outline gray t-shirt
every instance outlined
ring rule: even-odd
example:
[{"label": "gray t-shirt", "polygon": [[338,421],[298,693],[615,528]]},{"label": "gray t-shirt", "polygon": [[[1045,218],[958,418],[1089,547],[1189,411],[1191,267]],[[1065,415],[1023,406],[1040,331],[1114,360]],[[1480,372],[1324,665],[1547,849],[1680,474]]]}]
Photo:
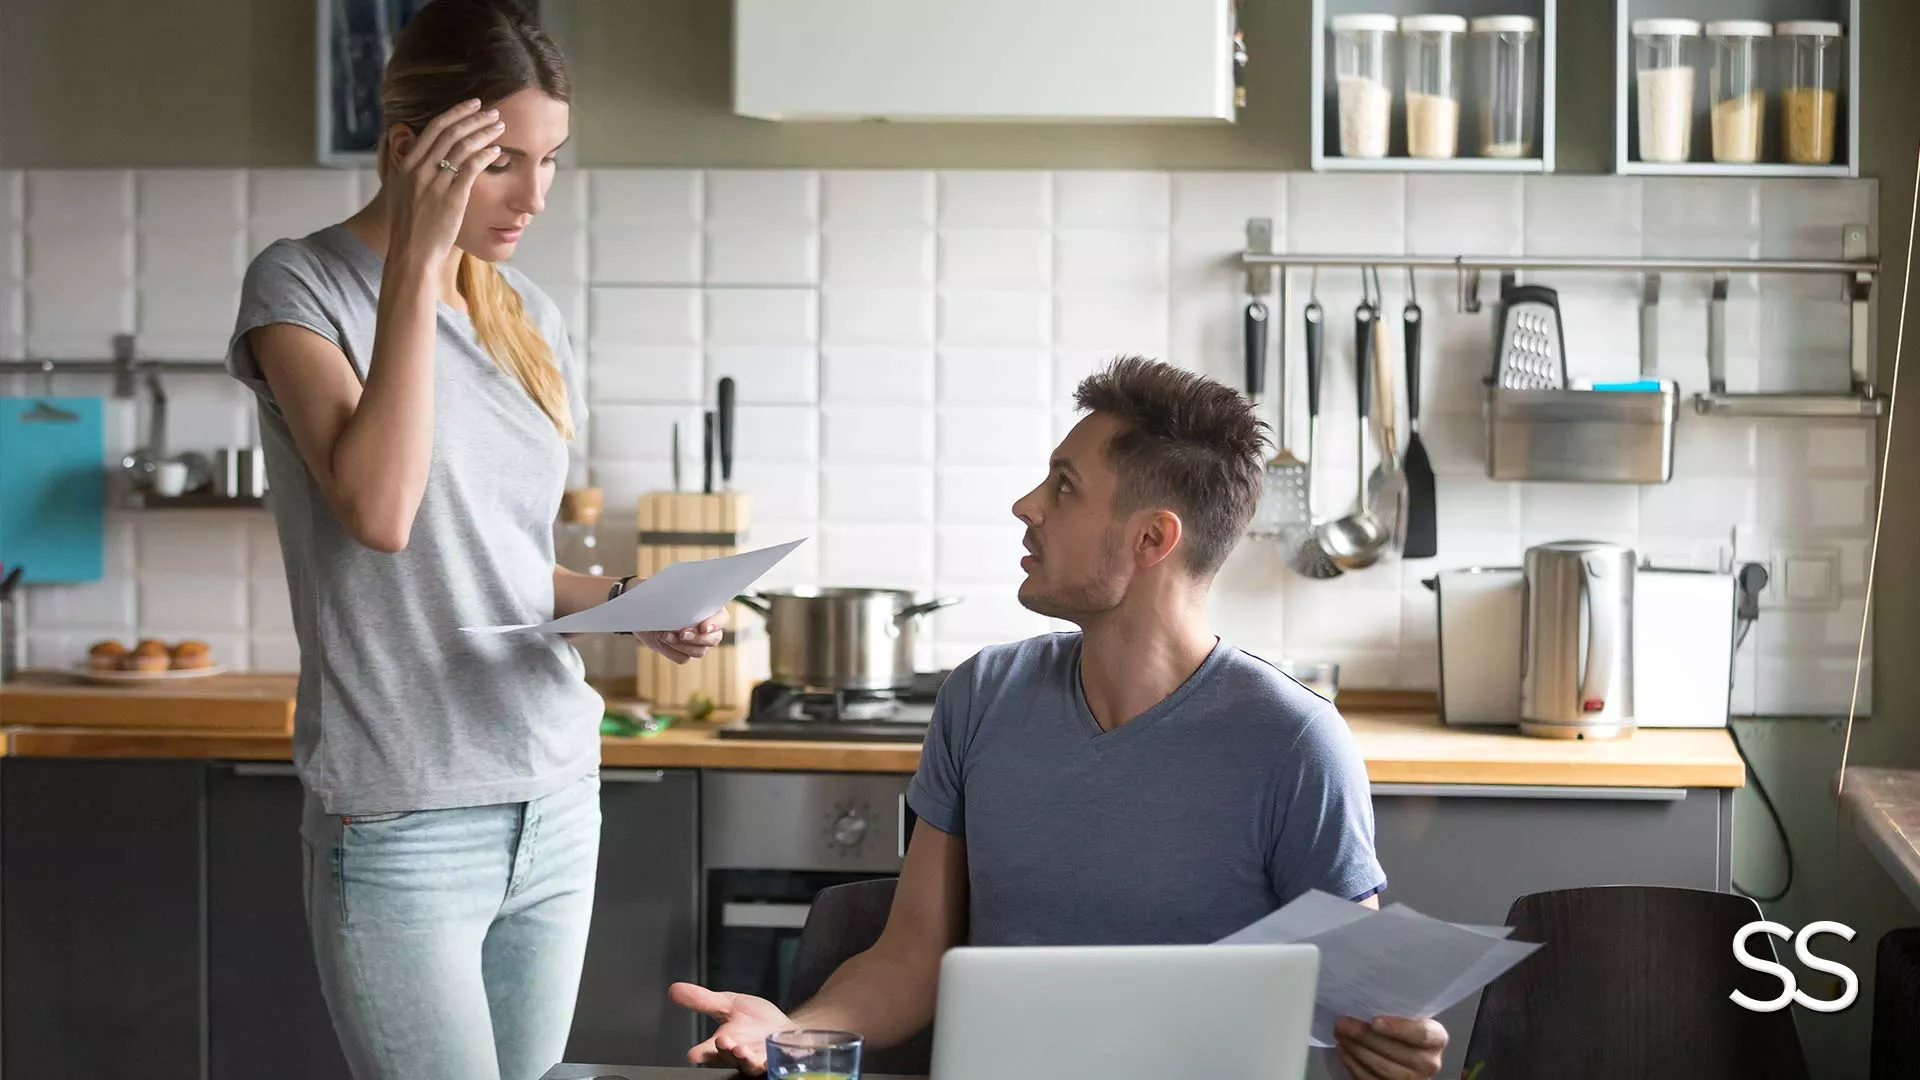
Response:
[{"label": "gray t-shirt", "polygon": [[[246,275],[227,367],[258,395],[261,436],[301,657],[293,757],[308,790],[330,815],[393,812],[523,801],[550,793],[597,768],[600,698],[587,686],[579,654],[557,635],[467,635],[459,627],[542,622],[554,616],[552,526],[567,479],[569,447],[531,396],[477,342],[469,316],[441,303],[434,374],[434,436],[430,473],[406,549],[388,554],[358,544],[339,521],[303,460],[247,340],[249,330],[275,322],[303,326],[340,347],[364,383],[372,354],[382,261],[348,229],[338,224],[303,238],[277,241],[255,258]],[[576,425],[580,424],[579,383],[563,320],[554,303],[517,271],[501,266],[569,377]]]},{"label": "gray t-shirt", "polygon": [[957,667],[941,688],[920,765],[907,793],[911,807],[929,825],[965,839],[970,879],[970,944],[986,945],[1190,944],[1211,942],[1243,927],[1312,888],[1357,901],[1384,887],[1386,878],[1375,856],[1369,782],[1352,733],[1332,706],[1264,661],[1222,641],[1184,685],[1143,715],[1103,733],[1086,704],[1080,681],[1081,635],[1067,632],[987,648]]}]

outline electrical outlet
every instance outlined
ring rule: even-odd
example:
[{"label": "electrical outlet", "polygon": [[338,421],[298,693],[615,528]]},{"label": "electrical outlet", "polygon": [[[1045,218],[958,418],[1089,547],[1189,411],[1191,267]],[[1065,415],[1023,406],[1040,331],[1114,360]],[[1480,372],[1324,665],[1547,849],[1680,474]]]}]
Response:
[{"label": "electrical outlet", "polygon": [[1776,547],[1771,554],[1770,582],[1760,598],[1763,608],[1795,610],[1832,610],[1838,607],[1841,567],[1839,549],[1829,547]]}]

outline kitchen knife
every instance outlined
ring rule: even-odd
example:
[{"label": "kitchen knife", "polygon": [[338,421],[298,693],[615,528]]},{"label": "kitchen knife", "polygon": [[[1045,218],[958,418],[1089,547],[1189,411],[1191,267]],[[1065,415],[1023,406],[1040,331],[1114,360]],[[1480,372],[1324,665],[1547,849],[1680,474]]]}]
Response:
[{"label": "kitchen knife", "polygon": [[721,481],[724,490],[731,490],[731,478],[733,455],[735,384],[731,377],[722,377],[718,385],[718,448]]},{"label": "kitchen knife", "polygon": [[706,410],[703,414],[704,437],[703,442],[703,492],[711,495],[714,491],[714,465],[716,436],[715,427],[715,414],[713,410]]}]

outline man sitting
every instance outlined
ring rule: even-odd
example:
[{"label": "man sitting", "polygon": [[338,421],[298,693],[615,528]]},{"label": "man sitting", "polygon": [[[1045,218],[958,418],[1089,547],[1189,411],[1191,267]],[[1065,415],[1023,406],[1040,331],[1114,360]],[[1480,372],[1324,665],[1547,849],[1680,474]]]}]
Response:
[{"label": "man sitting", "polygon": [[[1187,371],[1129,357],[1080,383],[1075,398],[1085,415],[1055,451],[1046,480],[1012,506],[1027,527],[1021,604],[1081,629],[988,648],[958,666],[943,684],[908,800],[918,817],[886,927],[874,947],[844,963],[816,996],[789,1017],[765,999],[675,983],[672,1000],[720,1020],[716,1035],[690,1050],[689,1061],[761,1071],[767,1034],[794,1027],[853,1030],[879,1048],[909,1040],[933,1021],[940,957],[952,945],[1188,944],[1214,942],[1313,888],[1374,906],[1386,879],[1375,856],[1369,781],[1352,735],[1334,707],[1260,659],[1223,641],[1206,627],[1210,582],[1247,526],[1261,492],[1266,430],[1240,393]],[[1342,1018],[1335,1053],[1359,1080],[1406,1080],[1436,1075],[1448,1034],[1435,1020]]]}]

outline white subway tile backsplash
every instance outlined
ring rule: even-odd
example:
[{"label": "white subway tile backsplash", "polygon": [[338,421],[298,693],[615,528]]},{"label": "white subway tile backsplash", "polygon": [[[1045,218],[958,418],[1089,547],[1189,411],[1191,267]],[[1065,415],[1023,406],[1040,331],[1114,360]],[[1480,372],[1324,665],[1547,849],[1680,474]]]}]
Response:
[{"label": "white subway tile backsplash", "polygon": [[157,169],[140,171],[136,177],[136,205],[140,232],[162,234],[189,233],[203,229],[241,232],[247,217],[247,171],[240,169]]},{"label": "white subway tile backsplash", "polygon": [[825,521],[870,524],[931,525],[934,520],[934,472],[927,466],[855,465],[828,465],[821,469],[821,516]]},{"label": "white subway tile backsplash", "polygon": [[1038,230],[948,229],[938,233],[938,280],[942,289],[1046,288],[1052,279],[1053,239],[1050,233]]},{"label": "white subway tile backsplash", "polygon": [[29,232],[73,229],[108,230],[131,227],[135,221],[134,172],[123,170],[72,169],[68,170],[30,170],[25,173],[24,221]]},{"label": "white subway tile backsplash", "polygon": [[596,351],[601,345],[699,346],[703,338],[702,292],[694,289],[610,287],[594,287],[590,294],[591,339]]},{"label": "white subway tile backsplash", "polygon": [[[818,409],[806,406],[772,405],[743,405],[735,409],[734,460],[779,464],[791,464],[818,460],[820,422]],[[697,436],[692,443],[697,452],[699,442]]]},{"label": "white subway tile backsplash", "polygon": [[935,178],[932,172],[917,170],[839,170],[822,173],[823,220],[828,226],[929,228],[935,221]]},{"label": "white subway tile backsplash", "polygon": [[932,290],[888,289],[826,289],[821,294],[821,341],[830,346],[931,346],[935,336],[935,295]]},{"label": "white subway tile backsplash", "polygon": [[290,230],[283,235],[300,235],[341,222],[361,208],[358,192],[353,172],[321,169],[270,169],[249,172],[248,216],[251,221],[276,223]]},{"label": "white subway tile backsplash", "polygon": [[996,585],[1013,592],[1025,577],[1019,561],[1026,553],[1022,544],[1025,528],[1010,517],[1005,524],[991,526],[969,525],[962,526],[944,525],[936,530],[936,578],[942,582],[956,581]]},{"label": "white subway tile backsplash", "polygon": [[739,288],[706,291],[705,295],[706,341],[712,345],[790,346],[812,346],[818,339],[816,294],[808,289]]},{"label": "white subway tile backsplash", "polygon": [[[174,451],[195,449],[212,456],[212,452],[222,446],[252,444],[251,424],[254,414],[254,395],[235,380],[217,377],[173,380],[169,391],[167,433],[169,448]],[[217,355],[225,350],[216,347],[212,352]]]},{"label": "white subway tile backsplash", "polygon": [[818,222],[820,194],[819,175],[811,171],[782,169],[724,169],[707,171],[705,213],[708,223],[760,225],[807,226]]},{"label": "white subway tile backsplash", "polygon": [[596,220],[590,232],[588,270],[590,280],[599,285],[633,284],[640,285],[698,285],[703,279],[703,232],[694,224],[607,222]]},{"label": "white subway tile backsplash", "polygon": [[244,631],[247,626],[247,579],[238,575],[148,575],[142,579],[139,588],[139,625],[144,632],[173,631]]},{"label": "white subway tile backsplash", "polygon": [[1526,255],[1638,256],[1641,252],[1642,219],[1642,189],[1639,177],[1596,177],[1542,176],[1526,178],[1524,186],[1526,240]]},{"label": "white subway tile backsplash", "polygon": [[1169,226],[1171,207],[1171,177],[1167,173],[1154,172],[1062,171],[1054,174],[1055,226],[1064,229],[1165,229]]},{"label": "white subway tile backsplash", "polygon": [[1056,288],[1071,290],[1164,290],[1169,282],[1169,239],[1165,231],[1063,230],[1055,232],[1053,270]]},{"label": "white subway tile backsplash", "polygon": [[1047,411],[1043,409],[944,407],[939,411],[938,436],[939,463],[943,465],[993,465],[1026,466],[1039,470],[1044,470],[1051,446]]},{"label": "white subway tile backsplash", "polygon": [[1415,174],[1406,177],[1406,247],[1409,254],[1450,256],[1466,254],[1517,255],[1524,249],[1525,204],[1522,176]]},{"label": "white subway tile backsplash", "polygon": [[931,287],[934,283],[935,234],[928,228],[868,228],[832,227],[822,234],[820,280],[829,287],[907,288],[912,287]]},{"label": "white subway tile backsplash", "polygon": [[[515,262],[566,311],[590,397],[587,475],[607,493],[610,523],[629,529],[640,494],[670,487],[669,430],[681,424],[683,486],[700,486],[700,413],[723,375],[739,388],[734,488],[752,496],[753,545],[811,536],[764,584],[887,584],[966,597],[930,620],[930,658],[949,666],[986,644],[1061,626],[1018,605],[1021,526],[1010,507],[1044,480],[1049,447],[1079,420],[1070,398],[1080,380],[1124,352],[1157,356],[1240,386],[1244,220],[1270,216],[1280,250],[1601,255],[1673,250],[1834,258],[1844,224],[1876,225],[1876,182],[1637,178],[977,170],[584,169],[561,173]],[[1216,583],[1208,610],[1218,630],[1264,656],[1339,660],[1346,685],[1430,686],[1437,680],[1432,595],[1419,583],[1444,567],[1517,564],[1526,544],[1578,535],[1622,541],[1666,565],[1714,566],[1733,556],[1767,562],[1774,550],[1831,552],[1844,611],[1806,610],[1749,639],[1742,666],[1745,708],[1829,708],[1851,681],[1851,634],[1864,579],[1877,450],[1871,424],[1681,418],[1672,484],[1617,487],[1499,483],[1484,478],[1481,382],[1491,355],[1493,318],[1454,311],[1452,273],[1427,272],[1418,283],[1426,314],[1423,433],[1438,472],[1440,554],[1318,584],[1293,576],[1271,544],[1241,543]],[[222,352],[243,265],[266,241],[342,220],[376,188],[365,170],[163,170],[0,173],[0,355],[103,356],[114,329],[137,329],[146,354]],[[29,599],[29,650],[67,663],[96,638],[145,631],[212,641],[225,663],[291,671],[297,664],[275,531],[269,514],[112,514],[106,582]],[[1845,307],[1813,279],[1739,277],[1729,311],[1729,381],[1734,389],[1845,389]],[[1557,275],[1577,377],[1637,373],[1638,275]],[[1350,270],[1319,275],[1329,323],[1318,509],[1344,511],[1353,482]],[[172,392],[174,444],[207,448],[249,437],[251,400],[230,382],[186,380]],[[1661,298],[1659,373],[1704,387],[1705,283],[1675,275]],[[1277,371],[1289,371],[1295,451],[1306,454],[1298,319],[1309,275],[1298,271],[1284,324],[1292,366],[1271,368],[1261,414],[1274,415]],[[116,403],[106,443],[110,462],[139,440],[134,403]],[[1406,296],[1405,274],[1382,274],[1390,317]],[[106,393],[105,379],[62,377],[59,392]]]},{"label": "white subway tile backsplash", "polygon": [[1038,349],[943,349],[938,354],[939,373],[938,392],[940,401],[945,404],[1029,406],[1044,407],[1050,402],[1051,366],[1048,351]]},{"label": "white subway tile backsplash", "polygon": [[629,403],[689,403],[702,401],[704,391],[702,351],[696,346],[652,346],[600,343],[595,345],[589,369],[589,396],[593,405]]},{"label": "white subway tile backsplash", "polygon": [[1046,229],[1054,223],[1054,194],[1051,174],[1045,172],[971,171],[943,171],[937,175],[938,224],[941,228],[988,229]]},{"label": "white subway tile backsplash", "polygon": [[833,405],[821,409],[821,461],[830,464],[878,464],[915,465],[932,464],[934,460],[934,414],[932,409],[894,406],[849,406]]},{"label": "white subway tile backsplash", "polygon": [[933,402],[935,373],[934,353],[931,349],[857,346],[828,346],[821,349],[821,399],[829,405],[866,404],[929,405]]},{"label": "white subway tile backsplash", "polygon": [[722,377],[732,377],[735,383],[736,401],[742,404],[812,404],[818,400],[819,357],[812,348],[776,347],[709,348],[706,357],[705,386],[715,386]]},{"label": "white subway tile backsplash", "polygon": [[1172,174],[1171,191],[1172,197],[1171,226],[1176,230],[1211,231],[1238,231],[1244,239],[1247,218],[1266,217],[1273,222],[1275,250],[1284,250],[1284,229],[1286,222],[1286,181],[1283,174],[1252,172],[1183,172]]},{"label": "white subway tile backsplash", "polygon": [[[691,406],[606,404],[593,407],[590,428],[590,453],[595,462],[657,463],[664,468],[672,461],[672,426],[680,423],[683,468],[687,470],[689,490],[698,485],[703,429],[699,410]],[[736,431],[736,458],[740,433]]]},{"label": "white subway tile backsplash", "polygon": [[809,227],[767,227],[756,224],[709,225],[706,233],[703,262],[705,281],[711,285],[787,286],[812,285],[819,280],[818,235]]},{"label": "white subway tile backsplash", "polygon": [[938,340],[941,345],[978,346],[1044,345],[1049,343],[1052,324],[1050,296],[1043,292],[996,291],[962,292],[941,290],[938,297]]},{"label": "white subway tile backsplash", "polygon": [[1404,177],[1393,174],[1295,174],[1288,176],[1286,243],[1288,251],[1321,254],[1400,254],[1404,252],[1406,199]]},{"label": "white subway tile backsplash", "polygon": [[659,226],[698,227],[703,215],[703,174],[697,170],[596,168],[588,171],[587,198],[590,218],[596,230],[607,224],[643,224]]},{"label": "white subway tile backsplash", "polygon": [[254,630],[283,631],[291,632],[294,628],[287,582],[283,575],[270,576],[257,574],[249,579],[249,628]]},{"label": "white subway tile backsplash", "polygon": [[1047,463],[1043,460],[1014,466],[941,466],[937,472],[936,491],[936,514],[941,525],[1000,525],[1017,522],[1012,513],[1013,504],[1043,481],[1047,472]]},{"label": "white subway tile backsplash", "polygon": [[751,519],[783,522],[816,522],[820,516],[820,470],[811,462],[797,465],[751,461],[736,463],[733,474],[735,490],[748,493]]},{"label": "white subway tile backsplash", "polygon": [[932,530],[925,526],[852,524],[848,525],[823,525],[820,531],[820,576],[823,581],[837,587],[899,588],[920,591],[930,590],[934,582]]},{"label": "white subway tile backsplash", "polygon": [[1107,291],[1096,292],[1056,293],[1054,300],[1054,344],[1064,348],[1100,349],[1151,356],[1164,356],[1169,338],[1169,307],[1164,293]]}]

